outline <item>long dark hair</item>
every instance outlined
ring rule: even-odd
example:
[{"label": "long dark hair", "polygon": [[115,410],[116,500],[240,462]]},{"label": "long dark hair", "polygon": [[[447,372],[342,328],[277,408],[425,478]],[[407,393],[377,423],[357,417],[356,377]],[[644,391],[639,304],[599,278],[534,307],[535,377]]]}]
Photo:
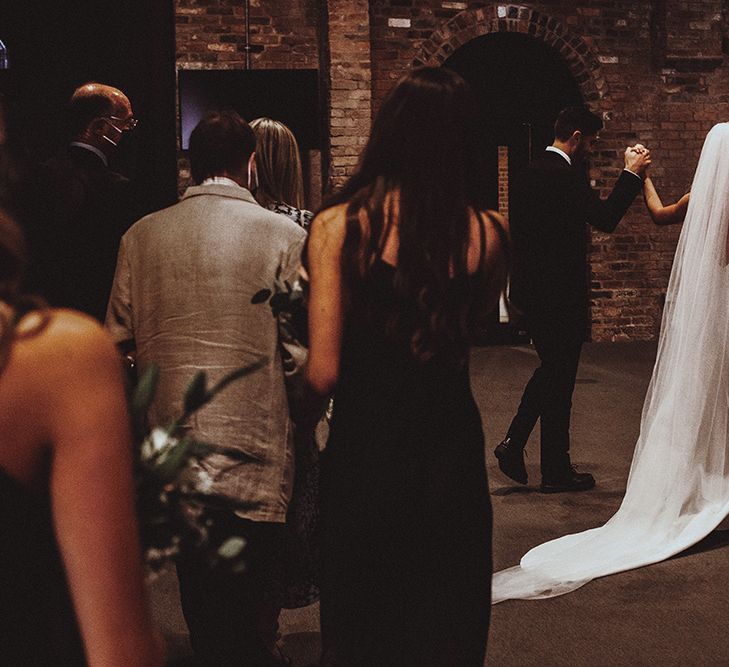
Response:
[{"label": "long dark hair", "polygon": [[[459,357],[465,356],[468,337],[468,320],[473,297],[468,288],[468,255],[471,213],[483,209],[483,193],[486,176],[479,138],[479,116],[477,104],[469,86],[458,74],[445,68],[424,67],[414,70],[401,79],[384,102],[374,122],[371,135],[356,172],[327,205],[346,203],[347,228],[342,257],[343,275],[353,309],[367,308],[367,279],[387,240],[395,207],[399,248],[394,284],[398,300],[405,307],[392,315],[387,330],[392,337],[408,342],[415,357],[424,360],[439,352],[450,352]],[[359,216],[362,211],[367,217],[369,232],[363,236]]]},{"label": "long dark hair", "polygon": [[31,310],[41,310],[41,317],[37,325],[26,331],[23,335],[31,335],[40,331],[48,323],[49,311],[41,299],[24,294],[21,289],[21,282],[26,262],[25,244],[19,226],[7,213],[0,209],[0,374],[4,368],[8,359],[12,342],[17,335],[16,326],[23,315]]}]

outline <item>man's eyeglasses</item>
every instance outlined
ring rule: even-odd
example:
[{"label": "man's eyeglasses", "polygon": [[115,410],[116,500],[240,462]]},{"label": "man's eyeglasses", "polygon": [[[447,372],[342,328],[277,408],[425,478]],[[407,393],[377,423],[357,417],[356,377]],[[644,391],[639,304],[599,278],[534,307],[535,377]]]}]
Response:
[{"label": "man's eyeglasses", "polygon": [[[104,120],[107,120],[117,131],[121,132],[134,130],[138,126],[139,120],[133,117],[123,119],[112,115],[113,116],[104,117]],[[110,121],[115,121],[118,125],[112,122]]]}]

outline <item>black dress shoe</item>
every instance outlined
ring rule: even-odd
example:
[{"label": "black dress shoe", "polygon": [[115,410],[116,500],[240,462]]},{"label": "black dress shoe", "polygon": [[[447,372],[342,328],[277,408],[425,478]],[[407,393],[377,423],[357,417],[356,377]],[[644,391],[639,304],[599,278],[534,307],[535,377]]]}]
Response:
[{"label": "black dress shoe", "polygon": [[513,442],[509,436],[495,448],[494,453],[498,461],[499,469],[509,478],[521,484],[527,484],[528,477],[524,461],[524,450]]},{"label": "black dress shoe", "polygon": [[577,491],[583,491],[591,489],[595,486],[595,478],[589,473],[580,473],[576,471],[575,466],[570,466],[569,472],[564,475],[553,479],[547,478],[543,478],[540,488],[541,493],[555,493]]}]

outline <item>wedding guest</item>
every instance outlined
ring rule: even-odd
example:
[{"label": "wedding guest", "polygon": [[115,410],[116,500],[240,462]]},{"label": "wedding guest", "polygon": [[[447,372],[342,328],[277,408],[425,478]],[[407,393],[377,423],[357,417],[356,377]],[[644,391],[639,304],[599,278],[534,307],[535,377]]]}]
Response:
[{"label": "wedding guest", "polygon": [[125,135],[138,125],[129,99],[121,90],[101,83],[89,82],[77,88],[71,97],[66,110],[66,119],[70,141],[61,154],[38,166],[25,194],[25,216],[30,256],[30,287],[44,296],[52,305],[78,309],[103,322],[112,281],[120,238],[138,215],[131,182],[124,176],[112,170],[110,163]]},{"label": "wedding guest", "polygon": [[255,194],[258,202],[264,207],[289,217],[305,229],[308,228],[314,213],[304,209],[304,192],[301,160],[298,144],[294,135],[286,125],[278,121],[267,118],[259,118],[252,121],[250,125],[256,136],[256,161],[258,181]]},{"label": "wedding guest", "polygon": [[[273,651],[278,628],[278,619],[281,608],[300,608],[313,603],[319,598],[318,577],[319,564],[318,545],[318,524],[319,450],[314,434],[308,429],[295,428],[295,474],[293,495],[288,509],[281,576],[275,579],[271,593],[271,606],[263,620],[263,626],[269,637],[269,644]],[[306,230],[314,214],[303,208],[303,182],[299,149],[295,137],[288,127],[282,123],[268,118],[257,118],[250,123],[256,137],[256,169],[258,185],[255,196],[262,206],[288,217]]]},{"label": "wedding guest", "polygon": [[477,148],[479,116],[471,90],[460,76],[444,68],[420,68],[403,77],[383,103],[356,173],[313,222],[308,249],[308,269],[311,277],[309,383],[322,396],[334,391],[335,407],[328,444],[322,456],[322,567],[321,616],[324,652],[321,665],[481,667],[484,661],[489,622],[492,517],[485,469],[483,427],[469,384],[469,325],[495,305],[505,281],[505,224],[497,213],[482,210],[483,183],[488,177]]},{"label": "wedding guest", "polygon": [[650,163],[650,153],[629,148],[625,151],[622,170],[609,196],[603,201],[589,183],[585,167],[599,137],[604,121],[585,107],[567,107],[560,112],[555,123],[555,139],[515,182],[510,220],[514,245],[514,262],[510,293],[511,302],[524,314],[526,328],[533,341],[540,363],[525,388],[516,413],[503,440],[494,451],[500,470],[516,482],[526,485],[528,477],[524,461],[524,449],[537,421],[541,423],[541,491],[545,493],[584,491],[595,487],[595,479],[591,473],[577,471],[570,458],[570,424],[572,399],[581,350],[588,328],[587,252],[586,225],[591,225],[603,232],[613,232],[642,187],[643,176]]},{"label": "wedding guest", "polygon": [[186,554],[178,567],[182,606],[196,657],[205,665],[277,665],[281,662],[268,651],[259,629],[265,594],[280,562],[284,525],[293,482],[293,443],[276,322],[267,306],[252,303],[253,296],[263,289],[274,290],[276,277],[289,281],[297,272],[306,232],[293,222],[261,207],[249,192],[255,180],[255,138],[250,126],[234,112],[209,113],[191,133],[189,156],[194,186],[188,188],[179,203],[142,218],[122,238],[106,322],[119,346],[135,349],[140,372],[154,362],[160,369],[160,382],[150,413],[151,423],[166,424],[179,412],[179,400],[195,370],[206,370],[211,384],[241,366],[264,361],[257,371],[236,382],[196,415],[188,427],[199,439],[243,451],[244,461],[213,454],[204,463],[213,483],[208,492],[219,498],[219,506],[208,509],[213,521],[213,541],[238,534],[246,540],[243,574],[212,568],[199,553]]},{"label": "wedding guest", "polygon": [[24,260],[24,246],[18,226],[0,211],[0,433],[0,590],[0,662],[7,665],[37,665],[147,667],[164,664],[163,647],[153,631],[144,593],[140,546],[135,518],[130,438],[120,364],[113,343],[97,323],[78,312],[44,308],[38,301],[21,295],[19,286]]}]

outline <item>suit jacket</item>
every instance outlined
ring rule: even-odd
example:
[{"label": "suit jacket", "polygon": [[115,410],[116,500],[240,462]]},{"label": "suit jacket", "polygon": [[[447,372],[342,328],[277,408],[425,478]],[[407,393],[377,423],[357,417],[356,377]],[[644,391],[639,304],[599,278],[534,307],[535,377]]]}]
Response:
[{"label": "suit jacket", "polygon": [[149,415],[152,425],[165,425],[181,413],[183,392],[197,370],[206,370],[211,385],[228,372],[262,359],[266,365],[229,386],[191,419],[190,426],[201,440],[239,449],[249,455],[250,461],[238,462],[217,454],[206,458],[204,465],[211,478],[211,491],[247,505],[239,514],[255,521],[284,522],[292,488],[293,460],[292,436],[276,322],[267,303],[251,304],[252,296],[264,288],[274,291],[277,272],[283,280],[290,280],[298,268],[306,232],[290,219],[262,208],[245,188],[215,184],[189,188],[179,203],[140,219],[123,237],[105,324],[119,345],[134,341],[140,372],[153,362],[161,368],[157,393]]},{"label": "suit jacket", "polygon": [[26,230],[30,254],[30,289],[43,295],[52,305],[78,309],[103,321],[114,272],[119,241],[134,220],[136,212],[129,179],[109,169],[95,153],[81,147],[69,146],[65,153],[39,166],[30,190],[26,195],[28,211]]},{"label": "suit jacket", "polygon": [[604,200],[591,188],[586,175],[579,167],[571,166],[560,154],[546,150],[517,180],[511,201],[510,224],[514,254],[510,293],[512,302],[530,317],[549,317],[556,312],[568,313],[586,319],[588,314],[587,223],[605,232],[612,232],[625,214],[642,186],[641,178],[623,170],[608,198]]}]

